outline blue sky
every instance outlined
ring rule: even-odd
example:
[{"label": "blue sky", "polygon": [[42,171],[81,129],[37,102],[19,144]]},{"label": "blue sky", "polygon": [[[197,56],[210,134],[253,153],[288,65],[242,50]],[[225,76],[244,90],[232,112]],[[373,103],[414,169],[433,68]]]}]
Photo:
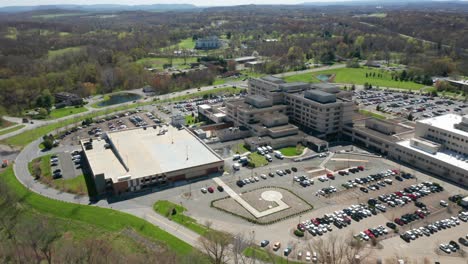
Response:
[{"label": "blue sky", "polygon": [[[6,0],[0,0],[0,6],[26,6],[43,5],[66,4],[76,4],[80,5],[99,4],[119,4],[128,5],[151,4],[181,4],[183,3],[194,4],[198,6],[210,6],[231,5],[254,4],[295,4],[305,2],[335,2],[331,0],[314,0],[310,1],[304,0],[226,0],[222,1],[216,0],[155,0],[108,0],[76,0],[72,1],[62,0],[16,0],[12,1]],[[339,0],[340,2],[347,1],[353,1],[351,0]]]}]

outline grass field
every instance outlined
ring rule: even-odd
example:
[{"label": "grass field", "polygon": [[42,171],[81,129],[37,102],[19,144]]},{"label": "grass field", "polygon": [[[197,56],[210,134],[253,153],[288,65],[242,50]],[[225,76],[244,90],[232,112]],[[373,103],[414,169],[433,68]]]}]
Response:
[{"label": "grass field", "polygon": [[18,35],[18,32],[16,28],[14,27],[8,27],[7,29],[7,33],[5,34],[5,38],[13,39],[16,40]]},{"label": "grass field", "polygon": [[[257,259],[266,263],[284,264],[288,263],[293,264],[297,264],[301,263],[278,256],[273,253],[269,253],[265,250],[255,246],[250,246],[252,247],[247,247],[243,252],[244,255],[248,257]],[[292,255],[289,257],[292,258]],[[302,254],[305,255],[305,253]]]},{"label": "grass field", "polygon": [[[169,58],[162,57],[158,57],[156,58],[147,58],[139,59],[136,63],[144,65],[145,67],[158,69],[162,70],[164,64],[168,64],[170,62]],[[173,67],[175,67],[179,69],[185,69],[190,68],[190,63],[193,63],[197,61],[197,59],[193,57],[187,57],[185,61],[184,58],[177,57],[172,59],[172,63]],[[186,62],[186,64],[183,63]]]},{"label": "grass field", "polygon": [[17,125],[15,126],[1,130],[0,131],[0,135],[2,135],[10,133],[18,130],[26,126],[24,125]]},{"label": "grass field", "polygon": [[[118,233],[128,228],[132,229],[141,235],[149,239],[165,244],[173,251],[181,255],[188,255],[192,250],[192,246],[166,232],[142,219],[128,214],[109,209],[101,208],[93,206],[74,204],[50,199],[30,191],[19,182],[16,178],[11,166],[0,174],[0,178],[20,199],[21,204],[42,214],[67,221],[71,221],[84,224],[86,226],[95,227],[100,230],[107,232]],[[97,233],[92,234],[101,234]]]},{"label": "grass field", "polygon": [[[153,104],[156,102],[154,101],[147,101],[147,102],[124,105],[117,106],[112,108],[94,112],[83,116],[79,118],[72,118],[63,120],[63,121],[47,125],[36,128],[37,129],[28,130],[17,135],[13,136],[1,141],[0,142],[5,144],[17,146],[21,147],[26,145],[40,137],[41,137],[54,131],[54,130],[74,124],[87,118],[94,118],[100,116],[106,115],[115,112],[135,108],[141,106]],[[212,95],[223,94],[235,94],[245,90],[238,88],[227,87],[225,88],[221,88],[210,91],[204,91],[180,96],[176,97],[166,100],[161,100],[161,102],[165,102],[185,100],[195,98]]]},{"label": "grass field", "polygon": [[269,163],[264,156],[261,155],[256,152],[252,152],[254,153],[249,154],[249,158],[254,165],[255,163],[255,168],[261,167],[267,165]]},{"label": "grass field", "polygon": [[186,210],[186,208],[180,205],[178,205],[166,200],[159,200],[153,205],[153,209],[159,214],[175,222],[180,224],[197,233],[203,235],[210,229],[200,224],[194,219],[183,214]]},{"label": "grass field", "polygon": [[167,47],[164,49],[173,49],[177,48],[182,49],[194,49],[195,47],[195,41],[190,37],[191,38],[187,38],[180,41],[176,44]]},{"label": "grass field", "polygon": [[287,147],[279,149],[280,152],[285,156],[296,156],[302,154],[302,153],[304,149],[303,145],[298,147],[294,146],[292,147]]},{"label": "grass field", "polygon": [[46,119],[54,119],[63,117],[75,114],[82,113],[88,111],[87,108],[83,107],[77,107],[79,108],[73,107],[66,107],[64,108],[54,109],[50,111],[49,118]]},{"label": "grass field", "polygon": [[[301,82],[316,82],[318,81],[316,77],[321,74],[336,74],[334,82],[339,83],[351,84],[355,84],[362,85],[366,83],[372,84],[373,87],[379,86],[380,88],[385,87],[399,88],[406,89],[417,90],[425,86],[423,85],[408,81],[409,82],[403,82],[391,80],[391,73],[387,71],[375,69],[367,68],[339,68],[341,69],[326,70],[312,73],[308,73],[291,76],[286,77],[285,80],[288,82],[300,81]],[[377,76],[377,73],[382,73],[384,77],[366,77],[366,73],[374,73],[374,71]]]},{"label": "grass field", "polygon": [[67,53],[74,52],[79,52],[84,47],[78,46],[76,47],[70,47],[62,49],[54,50],[49,50],[48,53],[48,59],[53,59],[59,56],[61,56]]},{"label": "grass field", "polygon": [[359,112],[361,114],[372,117],[379,119],[386,119],[386,117],[385,116],[368,110],[362,109],[360,109]]}]

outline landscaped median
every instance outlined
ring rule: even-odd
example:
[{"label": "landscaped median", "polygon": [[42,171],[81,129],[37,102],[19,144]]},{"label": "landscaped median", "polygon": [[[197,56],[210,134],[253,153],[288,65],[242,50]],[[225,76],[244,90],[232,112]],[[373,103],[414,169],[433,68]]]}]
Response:
[{"label": "landscaped median", "polygon": [[154,211],[159,214],[177,223],[182,225],[195,232],[201,235],[205,235],[210,229],[207,227],[196,222],[196,220],[190,217],[183,214],[186,210],[186,208],[180,205],[178,205],[166,200],[158,200],[153,206]]},{"label": "landscaped median", "polygon": [[20,203],[32,209],[44,214],[62,219],[68,219],[79,222],[98,227],[104,230],[114,232],[121,232],[127,229],[132,229],[141,235],[153,241],[161,243],[168,246],[168,248],[180,255],[189,255],[192,251],[192,246],[162,230],[150,223],[144,220],[132,215],[109,209],[92,206],[69,203],[50,199],[30,191],[17,180],[14,174],[12,166],[0,174],[0,180],[11,190],[18,196]]}]

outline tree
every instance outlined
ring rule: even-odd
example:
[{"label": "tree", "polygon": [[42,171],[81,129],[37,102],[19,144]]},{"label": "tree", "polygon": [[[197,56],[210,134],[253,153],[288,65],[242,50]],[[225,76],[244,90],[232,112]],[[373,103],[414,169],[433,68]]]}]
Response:
[{"label": "tree", "polygon": [[[364,243],[353,238],[351,234],[347,239],[338,238],[336,235],[332,235],[327,239],[323,239],[321,238],[311,244],[308,244],[308,248],[313,251],[317,252],[318,259],[318,263],[329,264],[353,264],[364,263],[365,259],[370,255],[370,251],[366,250]],[[359,259],[356,257],[359,256]]]},{"label": "tree", "polygon": [[410,112],[407,118],[409,121],[413,121],[414,119],[414,117],[412,113]]},{"label": "tree", "polygon": [[332,64],[335,60],[335,55],[333,51],[327,51],[329,52],[325,52],[320,55],[320,61],[324,64]]},{"label": "tree", "polygon": [[229,253],[229,246],[232,242],[232,238],[229,234],[222,232],[211,230],[200,237],[199,242],[205,253],[207,254],[211,261],[211,263],[217,264],[221,264],[229,262],[230,258]]}]

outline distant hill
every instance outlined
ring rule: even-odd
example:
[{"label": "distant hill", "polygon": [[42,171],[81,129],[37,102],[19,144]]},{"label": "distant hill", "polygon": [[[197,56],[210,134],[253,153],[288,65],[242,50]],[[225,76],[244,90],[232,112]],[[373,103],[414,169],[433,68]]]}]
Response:
[{"label": "distant hill", "polygon": [[346,6],[372,5],[398,5],[419,4],[432,4],[447,5],[456,3],[457,4],[468,4],[468,0],[352,0],[354,1],[346,0],[340,0],[342,1],[318,2],[305,2],[298,5],[324,6],[331,6],[335,5]]},{"label": "distant hill", "polygon": [[56,9],[74,11],[97,12],[126,11],[136,11],[140,10],[147,11],[180,11],[198,9],[198,7],[194,5],[188,4],[164,4],[142,5],[129,5],[98,4],[94,5],[50,5],[28,6],[12,6],[4,7],[0,8],[0,12],[7,13],[14,13]]}]

